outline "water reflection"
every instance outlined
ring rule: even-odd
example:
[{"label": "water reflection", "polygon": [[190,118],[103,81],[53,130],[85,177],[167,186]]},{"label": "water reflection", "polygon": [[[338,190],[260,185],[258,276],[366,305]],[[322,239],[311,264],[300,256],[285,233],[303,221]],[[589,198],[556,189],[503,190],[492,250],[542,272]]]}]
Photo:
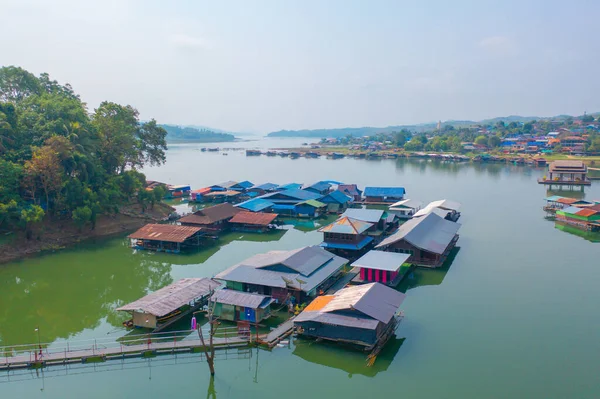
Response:
[{"label": "water reflection", "polygon": [[309,362],[332,368],[342,370],[348,374],[348,378],[352,378],[356,374],[370,377],[374,377],[379,373],[387,370],[399,351],[406,338],[393,337],[387,344],[377,357],[376,361],[371,367],[367,366],[367,355],[363,352],[356,350],[349,350],[343,346],[334,343],[326,342],[316,342],[312,340],[300,338],[296,339],[293,354]]},{"label": "water reflection", "polygon": [[581,199],[585,199],[585,193],[582,185],[581,188],[569,189],[561,188],[561,186],[555,186],[549,185],[546,193],[547,197],[556,195],[557,196],[567,197]]},{"label": "water reflection", "polygon": [[589,242],[598,243],[600,242],[600,232],[591,232],[582,230],[572,226],[564,225],[559,223],[555,223],[555,228],[562,231],[582,238]]},{"label": "water reflection", "polygon": [[443,281],[454,261],[461,247],[454,247],[450,253],[446,261],[442,267],[435,269],[421,268],[417,268],[401,282],[397,289],[405,293],[409,290],[424,286],[440,285]]}]

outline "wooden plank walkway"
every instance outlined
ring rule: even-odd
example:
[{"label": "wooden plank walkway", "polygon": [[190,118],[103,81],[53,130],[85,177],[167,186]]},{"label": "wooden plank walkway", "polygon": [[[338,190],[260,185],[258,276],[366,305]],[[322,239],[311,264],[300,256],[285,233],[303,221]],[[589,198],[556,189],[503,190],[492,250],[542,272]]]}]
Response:
[{"label": "wooden plank walkway", "polygon": [[[56,351],[56,352],[43,353],[41,359],[36,360],[34,352],[7,357],[0,357],[0,370],[6,370],[19,368],[40,367],[52,365],[75,363],[85,363],[89,361],[104,361],[109,360],[144,356],[148,355],[171,354],[181,352],[188,352],[203,348],[200,339],[187,339],[179,341],[174,340],[169,342],[150,342],[145,344],[123,345],[112,347],[99,348],[94,346],[88,349]],[[219,338],[215,337],[214,342],[216,349],[244,346],[248,345],[248,338],[234,337]]]},{"label": "wooden plank walkway", "polygon": [[262,341],[262,342],[270,347],[273,347],[284,338],[289,335],[293,332],[293,320],[295,316],[294,316],[289,319],[270,332]]}]

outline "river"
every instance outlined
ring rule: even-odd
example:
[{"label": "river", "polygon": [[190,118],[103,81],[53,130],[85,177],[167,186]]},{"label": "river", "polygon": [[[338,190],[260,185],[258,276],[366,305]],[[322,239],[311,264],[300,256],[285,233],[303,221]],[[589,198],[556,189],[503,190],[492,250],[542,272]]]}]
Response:
[{"label": "river", "polygon": [[[452,264],[441,270],[417,270],[401,287],[408,295],[402,306],[406,316],[393,340],[370,368],[365,365],[365,356],[331,345],[300,341],[269,351],[260,350],[216,359],[216,379],[210,384],[207,365],[195,355],[109,362],[97,364],[0,373],[0,397],[52,398],[189,397],[247,398],[377,398],[385,396],[415,398],[600,398],[600,319],[597,312],[600,301],[600,237],[558,227],[544,218],[543,200],[548,190],[535,182],[544,173],[543,169],[497,164],[455,164],[421,160],[293,159],[274,157],[246,157],[243,150],[226,150],[227,155],[199,151],[201,147],[241,148],[295,147],[304,140],[271,139],[223,144],[176,144],[168,150],[166,165],[145,170],[149,179],[200,187],[228,180],[249,180],[255,183],[313,182],[326,179],[366,185],[401,185],[407,188],[407,197],[427,201],[446,198],[462,202],[460,240]],[[37,342],[36,325],[44,342],[123,336],[126,332],[119,326],[123,318],[112,309],[180,278],[210,276],[254,254],[274,249],[291,249],[321,242],[321,234],[315,230],[324,222],[303,222],[275,235],[228,234],[217,246],[189,255],[170,255],[131,251],[123,237],[89,242],[70,249],[0,266],[0,346]],[[600,184],[596,182],[578,195],[588,199],[600,199]]]}]

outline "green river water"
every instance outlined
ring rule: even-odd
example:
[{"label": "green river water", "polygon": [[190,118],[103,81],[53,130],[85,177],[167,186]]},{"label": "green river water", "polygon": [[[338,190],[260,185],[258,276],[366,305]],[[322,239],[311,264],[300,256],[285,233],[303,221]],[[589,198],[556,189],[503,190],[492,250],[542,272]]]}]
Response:
[{"label": "green river water", "polygon": [[[270,398],[372,398],[387,397],[428,398],[600,398],[600,306],[600,237],[568,228],[559,228],[544,218],[543,201],[547,188],[536,183],[544,170],[510,165],[452,164],[419,160],[290,159],[245,156],[242,151],[229,150],[227,155],[199,152],[201,145],[183,144],[170,147],[167,165],[145,170],[149,179],[191,185],[195,188],[227,180],[250,180],[256,183],[311,182],[328,179],[364,185],[401,185],[407,188],[407,197],[426,201],[447,198],[463,203],[459,247],[451,264],[441,270],[417,270],[400,288],[408,294],[402,307],[406,316],[396,335],[372,367],[366,367],[364,355],[334,346],[294,340],[271,351],[253,349],[249,354],[218,357],[215,380],[210,382],[207,365],[195,355],[168,356],[37,370],[0,372],[0,398],[163,398],[167,397]],[[274,249],[290,249],[319,243],[322,235],[315,230],[326,221],[300,223],[273,235],[230,234],[222,238],[219,245],[187,256],[132,251],[123,236],[89,243],[66,250],[0,266],[0,346],[37,342],[35,327],[40,326],[40,340],[47,342],[124,336],[121,316],[112,309],[180,278],[211,276],[249,256]],[[296,140],[224,144],[228,147],[297,145]],[[600,199],[600,182],[575,195],[589,199]]]}]

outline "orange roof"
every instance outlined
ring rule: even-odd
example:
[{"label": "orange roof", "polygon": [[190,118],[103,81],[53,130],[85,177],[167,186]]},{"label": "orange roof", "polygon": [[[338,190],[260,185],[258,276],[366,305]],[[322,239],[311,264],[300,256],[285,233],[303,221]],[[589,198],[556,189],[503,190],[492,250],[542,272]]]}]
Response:
[{"label": "orange roof", "polygon": [[230,218],[230,223],[237,224],[264,225],[268,225],[274,221],[279,215],[272,213],[260,213],[241,211],[235,215],[231,220]]},{"label": "orange roof", "polygon": [[585,208],[580,211],[576,212],[576,215],[580,216],[587,217],[597,214],[598,212],[592,209],[587,209]]},{"label": "orange roof", "polygon": [[212,190],[208,187],[203,188],[197,189],[192,191],[192,193],[197,193],[202,194],[210,192]]},{"label": "orange roof", "polygon": [[304,310],[305,311],[318,311],[320,310],[328,304],[335,296],[333,295],[328,295],[324,296],[319,296],[314,299]]},{"label": "orange roof", "polygon": [[578,199],[565,197],[566,198],[561,198],[557,200],[557,202],[566,204],[570,204],[574,203],[578,201]]}]

